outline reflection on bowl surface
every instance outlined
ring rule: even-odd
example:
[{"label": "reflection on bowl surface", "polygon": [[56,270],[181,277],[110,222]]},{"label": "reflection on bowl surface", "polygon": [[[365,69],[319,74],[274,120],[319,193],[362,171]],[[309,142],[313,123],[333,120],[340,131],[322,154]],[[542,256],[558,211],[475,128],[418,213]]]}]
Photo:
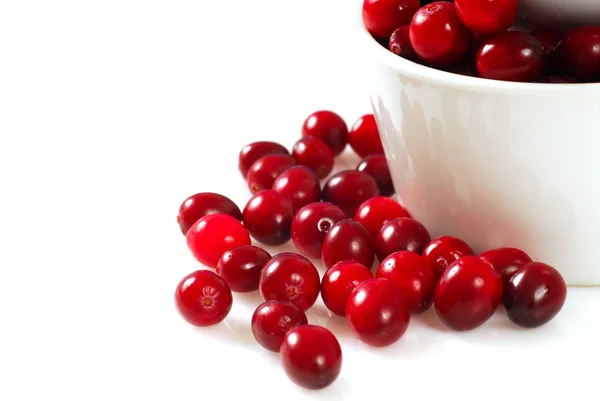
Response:
[{"label": "reflection on bowl surface", "polygon": [[533,27],[568,27],[577,25],[594,24],[600,23],[600,1],[596,0],[518,0],[519,6],[519,25]]}]

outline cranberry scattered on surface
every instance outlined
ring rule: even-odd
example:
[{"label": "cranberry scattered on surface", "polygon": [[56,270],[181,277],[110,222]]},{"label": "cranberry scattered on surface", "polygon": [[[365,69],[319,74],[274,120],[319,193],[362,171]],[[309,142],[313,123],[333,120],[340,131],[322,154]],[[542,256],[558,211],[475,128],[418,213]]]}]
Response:
[{"label": "cranberry scattered on surface", "polygon": [[337,206],[331,203],[325,202],[317,202],[308,205],[299,210],[294,217],[292,224],[292,239],[296,248],[303,254],[311,258],[317,259],[321,257],[322,244],[326,235],[337,222],[346,218],[344,212]]},{"label": "cranberry scattered on surface", "polygon": [[418,254],[422,254],[426,246],[430,243],[431,239],[430,235],[426,228],[419,222],[411,218],[404,217],[390,220],[383,225],[376,237],[375,244],[376,255],[379,261],[382,261],[391,254],[398,251],[407,251],[414,252]]},{"label": "cranberry scattered on surface", "polygon": [[280,154],[289,155],[288,150],[282,145],[274,142],[266,141],[261,141],[257,142],[254,142],[243,147],[239,154],[238,161],[238,167],[243,177],[247,178],[248,171],[254,162],[263,157],[270,154]]},{"label": "cranberry scattered on surface", "polygon": [[454,2],[457,15],[464,25],[473,32],[481,35],[488,36],[505,31],[512,26],[516,19],[517,13],[517,0],[455,0]]},{"label": "cranberry scattered on surface", "polygon": [[282,154],[270,154],[259,159],[251,165],[247,175],[247,185],[253,195],[264,189],[270,189],[278,176],[287,169],[293,166],[295,162],[291,156]]},{"label": "cranberry scattered on surface", "polygon": [[227,283],[233,292],[238,292],[242,293],[255,291],[257,290],[261,271],[263,266],[271,259],[271,255],[263,249],[252,245],[245,245],[228,250],[223,253],[216,267],[216,273],[220,275]]},{"label": "cranberry scattered on surface", "polygon": [[567,287],[560,273],[554,268],[544,263],[538,262],[531,262],[520,268],[512,277],[504,292],[504,304],[509,319],[516,324],[525,328],[534,328],[544,325],[554,318],[561,310],[566,299]]},{"label": "cranberry scattered on surface", "polygon": [[321,195],[321,191],[319,179],[315,172],[304,166],[292,166],[279,175],[273,184],[272,189],[281,194],[289,198],[292,202],[294,214],[303,207],[311,203],[320,201]]},{"label": "cranberry scattered on surface", "polygon": [[351,291],[359,284],[366,280],[374,278],[373,273],[365,266],[357,262],[351,261],[342,261],[337,263],[326,271],[321,282],[321,296],[326,307],[335,314],[341,316],[346,316],[346,307],[348,298]]},{"label": "cranberry scattered on surface", "polygon": [[331,331],[323,327],[314,325],[303,325],[289,331],[283,341],[281,348],[281,358],[284,369],[289,378],[296,384],[304,388],[316,390],[325,388],[334,382],[340,374],[342,365],[342,351],[338,341]]},{"label": "cranberry scattered on surface", "polygon": [[351,128],[349,132],[349,143],[352,149],[362,158],[374,154],[380,154],[384,152],[375,118],[373,114],[367,114],[360,117]]},{"label": "cranberry scattered on surface", "polygon": [[244,225],[253,238],[265,245],[281,245],[289,241],[291,237],[291,228],[293,217],[293,204],[289,198],[273,190],[267,189],[259,192],[250,199],[243,210],[243,221]]},{"label": "cranberry scattered on surface", "polygon": [[600,80],[600,25],[588,25],[574,28],[567,32],[556,52],[559,62],[559,67],[564,75],[572,76],[580,81],[589,82]]},{"label": "cranberry scattered on surface", "polygon": [[187,245],[195,259],[208,267],[215,268],[224,252],[239,246],[250,245],[251,241],[250,236],[247,230],[240,221],[226,214],[214,214],[203,217],[191,226],[186,235],[186,239]]},{"label": "cranberry scattered on surface", "polygon": [[374,36],[381,38],[389,38],[396,28],[403,25],[409,25],[414,15],[421,6],[419,0],[364,0],[362,8],[362,19],[368,31]]},{"label": "cranberry scattered on surface", "polygon": [[307,167],[314,171],[320,179],[324,178],[330,174],[334,165],[334,156],[331,150],[327,144],[321,140],[315,137],[305,137],[295,143],[292,150],[292,155],[296,163]]},{"label": "cranberry scattered on surface", "polygon": [[332,227],[325,237],[322,246],[322,261],[325,267],[329,269],[338,262],[350,260],[360,263],[370,268],[374,260],[374,248],[373,239],[370,233],[359,222],[352,220],[341,220]]},{"label": "cranberry scattered on surface", "polygon": [[376,182],[373,177],[364,172],[353,170],[344,170],[330,177],[324,185],[322,192],[322,197],[324,201],[338,205],[344,212],[348,218],[352,218],[360,205],[366,200],[379,195],[379,190]]},{"label": "cranberry scattered on surface", "polygon": [[405,25],[396,29],[392,34],[389,41],[388,47],[390,51],[403,58],[409,60],[414,61],[418,61],[418,57],[415,52],[410,41],[409,33],[410,25]]},{"label": "cranberry scattered on surface", "polygon": [[226,282],[218,275],[212,271],[204,270],[198,270],[184,277],[177,286],[175,293],[175,305],[181,317],[190,324],[195,326],[202,327],[214,325],[219,323],[225,319],[231,310],[233,300],[231,291]]},{"label": "cranberry scattered on surface", "polygon": [[522,250],[515,248],[506,247],[502,248],[490,249],[480,254],[479,257],[491,264],[494,269],[501,275],[505,286],[505,289],[512,276],[518,269],[528,263],[532,262],[532,259]]},{"label": "cranberry scattered on surface", "polygon": [[315,137],[321,140],[327,144],[335,156],[340,155],[348,143],[348,128],[345,121],[337,114],[331,111],[321,110],[310,115],[304,122],[302,129],[302,137]]},{"label": "cranberry scattered on surface", "polygon": [[222,213],[230,215],[238,220],[243,219],[239,208],[231,199],[219,194],[208,192],[193,194],[185,199],[180,206],[177,218],[177,221],[180,226],[182,232],[185,236],[191,226],[199,219],[207,215]]},{"label": "cranberry scattered on surface", "polygon": [[253,315],[251,321],[251,328],[254,337],[259,344],[270,351],[279,352],[282,343],[286,334],[291,330],[302,325],[308,325],[308,320],[303,310],[294,304],[288,301],[276,301],[272,300],[265,302],[258,306]]},{"label": "cranberry scattered on surface", "polygon": [[447,269],[450,264],[464,256],[469,256],[474,254],[472,248],[465,242],[458,238],[450,236],[439,236],[441,237],[434,238],[425,248],[422,253],[422,256],[429,260],[433,267],[437,277],[438,277]]},{"label": "cranberry scattered on surface", "polygon": [[370,233],[374,240],[377,235],[384,224],[395,218],[408,217],[409,215],[405,208],[393,199],[387,197],[377,196],[363,202],[358,209],[354,217],[354,220],[362,224]]},{"label": "cranberry scattered on surface", "polygon": [[381,196],[391,196],[395,192],[389,168],[385,154],[374,154],[366,157],[361,161],[357,167],[357,170],[367,173],[373,177],[378,187]]}]

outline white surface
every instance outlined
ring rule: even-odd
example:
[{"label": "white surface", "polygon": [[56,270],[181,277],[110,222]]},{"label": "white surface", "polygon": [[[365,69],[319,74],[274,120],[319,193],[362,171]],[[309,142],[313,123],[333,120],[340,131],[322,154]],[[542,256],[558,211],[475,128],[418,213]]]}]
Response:
[{"label": "white surface", "polygon": [[453,394],[464,400],[544,399],[549,394],[580,400],[596,400],[599,324],[600,288],[570,289],[564,311],[550,324],[533,332],[516,329],[500,313],[482,328],[465,334],[443,331],[433,313],[413,321],[405,337],[392,347],[374,351],[353,339],[340,319],[330,319],[320,302],[308,319],[334,329],[343,347],[344,363],[340,380],[323,392],[307,392],[292,385],[280,368],[276,357],[253,343],[248,319],[259,298],[236,296],[231,315],[223,325],[205,330],[191,328],[176,315],[171,297],[179,279],[199,266],[189,254],[175,218],[179,203],[192,192],[209,190],[225,193],[242,206],[249,195],[236,168],[237,151],[246,143],[258,139],[275,139],[291,147],[307,114],[319,108],[333,108],[350,121],[371,107],[356,67],[361,56],[353,43],[343,42],[342,27],[356,12],[348,1],[304,0],[301,4],[278,1],[102,1],[4,1],[0,9],[0,166],[2,185],[0,216],[0,401],[34,400],[220,400],[224,399],[299,400],[441,399]]}]

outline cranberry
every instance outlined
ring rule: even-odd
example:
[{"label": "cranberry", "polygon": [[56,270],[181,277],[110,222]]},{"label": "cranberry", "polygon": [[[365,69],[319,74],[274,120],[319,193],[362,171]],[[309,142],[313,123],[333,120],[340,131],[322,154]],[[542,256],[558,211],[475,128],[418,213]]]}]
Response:
[{"label": "cranberry", "polygon": [[482,45],[476,57],[476,65],[479,75],[484,78],[505,81],[528,82],[533,81],[540,76],[544,62],[544,51],[542,43],[532,35],[523,32],[509,31],[497,35],[486,40]]},{"label": "cranberry", "polygon": [[374,278],[373,273],[365,266],[357,262],[351,261],[342,261],[337,263],[326,271],[321,282],[321,296],[326,307],[335,314],[341,316],[346,316],[346,307],[348,298],[351,291],[359,284],[366,280]]},{"label": "cranberry", "polygon": [[263,157],[253,163],[248,172],[247,177],[247,185],[253,195],[264,189],[270,189],[278,176],[287,169],[295,164],[294,160],[291,156],[282,154],[271,154]]},{"label": "cranberry", "polygon": [[384,154],[374,154],[366,157],[361,161],[357,167],[357,170],[367,173],[373,177],[379,189],[380,195],[385,196],[391,196],[395,192],[389,168],[387,160]]},{"label": "cranberry", "polygon": [[243,223],[253,238],[265,245],[281,245],[289,241],[291,237],[291,226],[294,215],[293,212],[293,204],[289,198],[273,190],[262,190],[251,198],[246,205],[243,211]]},{"label": "cranberry", "polygon": [[315,173],[307,167],[301,166],[294,166],[289,168],[279,175],[273,184],[272,189],[289,198],[292,202],[294,214],[300,209],[308,204],[320,201],[321,195],[321,191],[319,179]]},{"label": "cranberry", "polygon": [[360,117],[351,128],[349,134],[349,143],[352,149],[361,157],[365,157],[372,154],[380,154],[384,152],[375,118],[373,114],[368,114]]},{"label": "cranberry", "polygon": [[454,0],[457,16],[467,28],[478,34],[488,36],[505,31],[513,25],[515,21],[517,13],[517,0]]},{"label": "cranberry", "polygon": [[349,296],[346,309],[346,316],[350,328],[360,340],[369,345],[379,347],[390,345],[400,339],[407,329],[410,321],[410,310],[405,298],[395,285],[389,279],[375,278],[363,282],[354,288]]},{"label": "cranberry", "polygon": [[346,218],[344,212],[337,206],[331,203],[325,202],[316,202],[308,205],[299,210],[294,217],[292,224],[292,239],[297,249],[306,256],[317,259],[321,257],[321,250],[323,241],[326,235],[337,222]]},{"label": "cranberry", "polygon": [[323,200],[338,205],[349,218],[353,217],[360,205],[366,200],[379,195],[379,190],[376,181],[367,173],[355,170],[344,170],[334,175],[328,179],[323,188],[322,194]]},{"label": "cranberry", "polygon": [[444,324],[453,330],[464,331],[473,329],[483,324],[492,316],[502,299],[503,283],[500,274],[487,262],[476,256],[465,256],[452,263],[449,267],[441,276],[434,293],[434,301],[436,312]]},{"label": "cranberry", "polygon": [[421,254],[425,248],[431,241],[430,235],[426,228],[419,222],[411,218],[403,217],[390,220],[383,225],[376,237],[375,244],[376,255],[379,261],[383,261],[386,257],[395,252],[400,251],[409,251]]},{"label": "cranberry", "polygon": [[233,300],[231,291],[226,282],[218,275],[212,271],[204,270],[198,270],[188,275],[181,280],[176,289],[175,294],[175,305],[181,317],[190,324],[195,326],[202,327],[214,325],[219,323],[225,319],[231,310]]},{"label": "cranberry", "polygon": [[513,275],[504,291],[504,305],[510,320],[521,327],[532,328],[542,326],[554,318],[561,310],[566,299],[567,287],[560,273],[554,268],[544,263],[538,262],[531,262],[522,267]]},{"label": "cranberry", "polygon": [[440,67],[453,64],[463,58],[469,49],[469,44],[473,36],[457,17],[453,3],[442,1],[438,1],[423,7],[416,13],[410,25],[410,40],[414,50],[420,59],[431,65]]},{"label": "cranberry", "polygon": [[376,278],[387,278],[401,290],[405,297],[411,312],[416,314],[424,312],[429,309],[433,302],[433,296],[437,281],[431,264],[423,257],[415,253],[407,251],[399,251],[393,253],[383,260],[379,266],[376,273]]},{"label": "cranberry", "polygon": [[262,297],[265,301],[272,300],[286,300],[292,302],[304,310],[308,309],[316,302],[320,289],[320,279],[319,274],[315,266],[306,258],[298,254],[286,252],[276,255],[262,268],[259,286],[259,290]]},{"label": "cranberry", "polygon": [[600,79],[600,25],[595,26],[589,25],[574,28],[568,31],[564,39],[557,49],[557,56],[559,60],[559,67],[565,75],[572,76],[579,80],[586,82],[592,81],[596,81]]},{"label": "cranberry", "polygon": [[245,179],[247,177],[248,171],[254,162],[263,157],[270,154],[280,154],[289,155],[288,151],[284,146],[274,142],[266,141],[262,141],[249,144],[243,147],[239,154],[238,168]]},{"label": "cranberry", "polygon": [[323,327],[314,325],[302,325],[288,332],[283,341],[281,348],[281,357],[283,366],[286,373],[293,382],[302,387],[315,390],[325,388],[334,382],[341,372],[342,360],[342,351],[338,341],[331,331]]},{"label": "cranberry", "polygon": [[377,235],[384,224],[395,218],[408,217],[409,215],[405,208],[393,199],[387,197],[377,196],[363,202],[358,209],[353,219],[360,223],[370,232],[374,240]]},{"label": "cranberry", "polygon": [[259,344],[270,351],[279,352],[285,335],[291,330],[297,327],[308,324],[307,318],[303,310],[294,304],[288,301],[280,301],[270,300],[259,305],[253,314],[251,321],[251,328],[254,337]]},{"label": "cranberry", "polygon": [[534,82],[539,83],[560,84],[571,84],[578,83],[576,79],[572,77],[555,75],[547,75],[541,77]]},{"label": "cranberry", "polygon": [[353,220],[341,220],[332,227],[325,237],[322,246],[322,262],[326,268],[330,268],[340,261],[353,260],[366,266],[371,267],[374,260],[374,248],[372,236],[361,224]]},{"label": "cranberry", "polygon": [[381,38],[389,38],[396,28],[403,25],[409,25],[414,15],[420,7],[420,0],[364,0],[362,8],[362,18],[365,26],[371,35]]},{"label": "cranberry", "polygon": [[437,277],[438,277],[447,269],[450,264],[464,256],[469,256],[474,254],[472,248],[465,242],[458,238],[450,236],[441,236],[436,238],[435,238],[428,244],[426,246],[422,253],[422,256],[429,260],[433,267]]},{"label": "cranberry", "polygon": [[257,290],[261,271],[264,265],[271,259],[271,255],[266,251],[258,247],[249,245],[245,245],[228,250],[223,253],[216,267],[216,271],[227,283],[232,291],[241,293],[250,292]]},{"label": "cranberry", "polygon": [[563,34],[558,29],[550,28],[545,28],[543,29],[539,29],[532,32],[531,31],[531,35],[535,37],[542,43],[546,57],[552,55],[561,43],[563,39]]},{"label": "cranberry", "polygon": [[418,57],[415,52],[410,41],[409,33],[410,25],[405,25],[396,29],[391,35],[388,46],[389,50],[399,56],[408,60],[414,61],[418,61]]},{"label": "cranberry", "polygon": [[528,263],[532,262],[532,259],[524,252],[520,249],[504,247],[506,248],[499,248],[488,250],[480,254],[479,257],[491,264],[494,269],[502,276],[505,288],[514,273],[521,267]]},{"label": "cranberry", "polygon": [[184,236],[191,226],[199,219],[207,215],[222,213],[230,215],[238,220],[242,220],[241,212],[238,206],[230,199],[220,194],[206,192],[192,195],[185,199],[180,206],[177,218],[177,221]]},{"label": "cranberry", "polygon": [[226,214],[214,214],[203,217],[191,226],[186,235],[186,239],[187,245],[194,257],[201,263],[211,268],[215,268],[223,253],[236,247],[251,244],[251,240],[247,230],[240,221]]},{"label": "cranberry", "polygon": [[344,120],[337,114],[331,111],[321,110],[310,115],[304,122],[302,129],[302,137],[315,137],[321,140],[327,144],[335,156],[340,155],[348,143],[348,128]]},{"label": "cranberry", "polygon": [[324,178],[330,174],[334,165],[334,156],[331,150],[327,144],[321,140],[315,137],[305,137],[296,142],[293,147],[292,155],[296,163],[307,167],[314,171],[320,179]]}]

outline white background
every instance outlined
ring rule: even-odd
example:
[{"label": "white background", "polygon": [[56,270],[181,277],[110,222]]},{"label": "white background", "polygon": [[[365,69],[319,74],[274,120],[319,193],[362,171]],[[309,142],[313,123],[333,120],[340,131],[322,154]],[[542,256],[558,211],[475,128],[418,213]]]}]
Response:
[{"label": "white background", "polygon": [[[206,191],[223,192],[242,207],[250,195],[237,169],[237,153],[244,144],[261,139],[276,140],[290,147],[299,136],[302,120],[312,111],[325,107],[339,112],[350,123],[371,108],[361,73],[362,53],[349,39],[360,0],[306,0],[295,2],[276,0],[66,1],[0,0],[0,393],[0,400],[222,400],[226,397],[271,400],[321,399],[326,400],[432,400],[456,396],[463,400],[546,399],[548,394],[584,400],[597,399],[600,289],[571,287],[564,310],[552,323],[535,330],[518,330],[500,310],[485,326],[468,333],[456,333],[443,329],[433,311],[413,319],[406,335],[395,346],[374,350],[355,340],[341,319],[330,317],[320,301],[310,312],[309,321],[327,326],[337,334],[345,352],[342,374],[334,385],[317,393],[294,386],[285,376],[275,355],[255,344],[249,328],[250,315],[260,300],[257,295],[235,296],[232,313],[221,326],[195,330],[176,315],[172,299],[175,286],[184,275],[200,267],[190,255],[175,219],[180,202],[191,193]],[[349,152],[339,162],[352,168],[358,160]]]}]

